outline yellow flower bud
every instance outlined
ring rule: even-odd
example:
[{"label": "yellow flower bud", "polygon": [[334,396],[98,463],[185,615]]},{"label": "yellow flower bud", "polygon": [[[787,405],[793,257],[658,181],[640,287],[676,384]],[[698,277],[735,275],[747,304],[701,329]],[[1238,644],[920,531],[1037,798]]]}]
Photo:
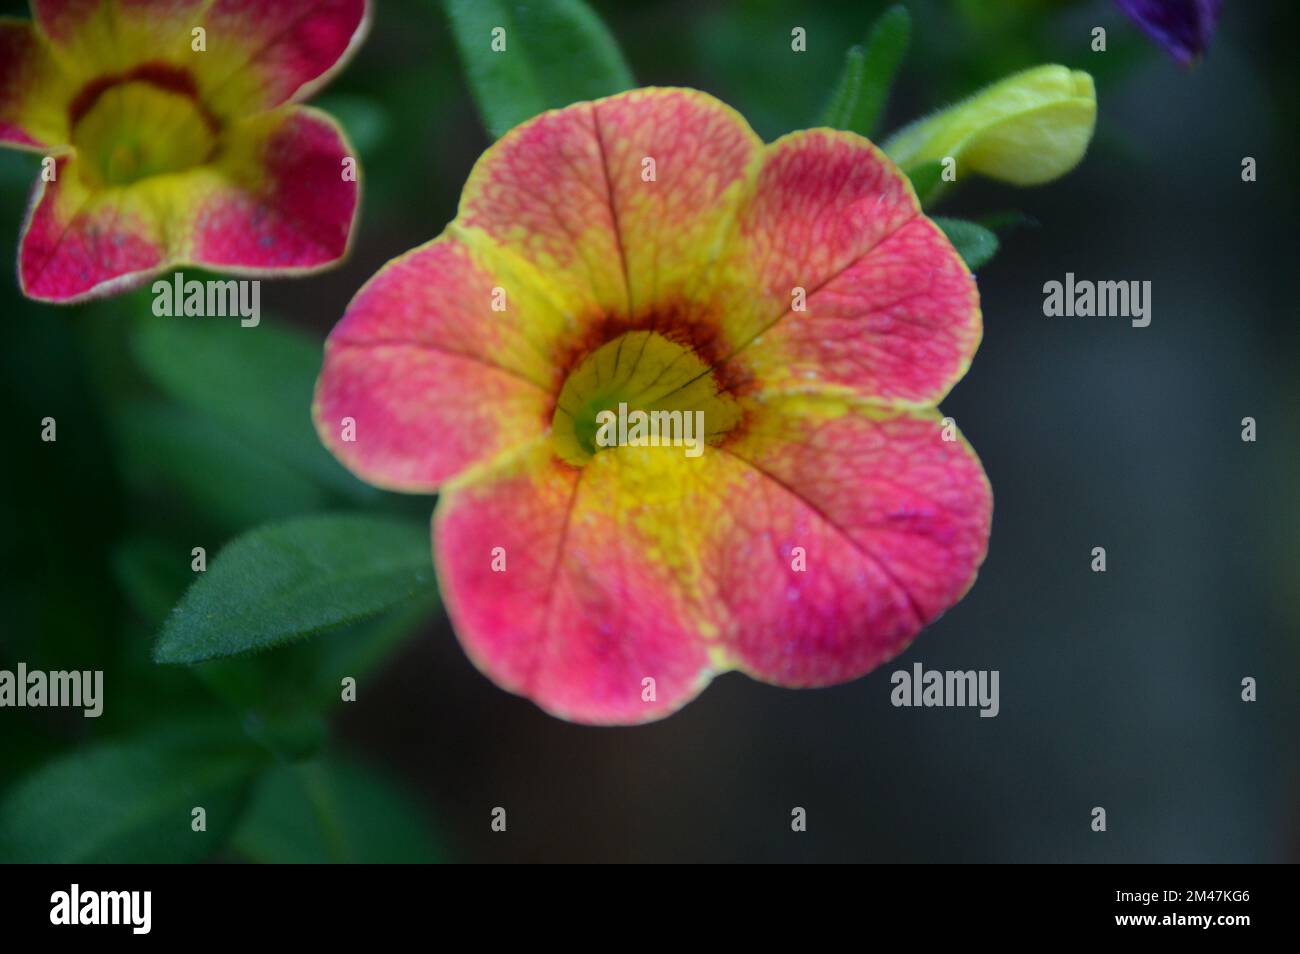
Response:
[{"label": "yellow flower bud", "polygon": [[1071,170],[1082,158],[1095,128],[1096,102],[1093,80],[1088,73],[1056,65],[1047,65],[1014,74],[986,88],[962,102],[909,125],[884,144],[885,152],[904,170],[951,156],[959,174],[967,170],[1019,186],[1038,185],[1054,179]]}]

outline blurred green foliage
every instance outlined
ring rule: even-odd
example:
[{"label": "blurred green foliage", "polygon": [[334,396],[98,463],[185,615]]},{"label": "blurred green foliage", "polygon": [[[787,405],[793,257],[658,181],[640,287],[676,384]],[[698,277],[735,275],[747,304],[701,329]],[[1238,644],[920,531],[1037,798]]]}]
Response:
[{"label": "blurred green foliage", "polygon": [[998,240],[993,231],[977,223],[948,217],[934,217],[933,221],[940,227],[971,270],[978,269],[991,260],[998,250]]}]

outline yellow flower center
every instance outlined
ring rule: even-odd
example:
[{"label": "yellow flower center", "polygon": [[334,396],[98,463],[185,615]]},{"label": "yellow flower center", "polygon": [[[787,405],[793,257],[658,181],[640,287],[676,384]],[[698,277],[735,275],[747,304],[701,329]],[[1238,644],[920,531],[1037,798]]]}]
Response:
[{"label": "yellow flower center", "polygon": [[154,176],[182,171],[205,163],[217,149],[217,135],[211,123],[192,96],[166,89],[144,80],[133,80],[111,86],[100,93],[77,120],[72,135],[72,143],[84,161],[83,172],[92,183],[104,186],[123,186]]},{"label": "yellow flower center", "polygon": [[705,443],[716,443],[738,423],[742,411],[732,396],[722,389],[710,367],[690,348],[652,331],[633,331],[609,341],[585,357],[568,376],[558,398],[552,426],[557,453],[569,463],[584,465],[599,451],[616,446],[652,446],[673,448],[689,457],[698,456]]}]

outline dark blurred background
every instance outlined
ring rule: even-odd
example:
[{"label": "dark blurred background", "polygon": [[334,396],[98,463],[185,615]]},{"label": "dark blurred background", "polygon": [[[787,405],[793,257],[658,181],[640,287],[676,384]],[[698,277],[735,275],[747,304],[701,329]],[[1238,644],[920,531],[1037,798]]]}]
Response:
[{"label": "dark blurred background", "polygon": [[[990,555],[973,590],[896,661],[852,684],[818,691],[784,691],[729,673],[671,719],[639,728],[597,729],[565,724],[495,687],[471,667],[442,615],[410,637],[331,718],[326,749],[379,772],[417,812],[445,860],[1270,862],[1300,857],[1300,655],[1296,243],[1297,4],[1229,2],[1206,61],[1183,72],[1108,1],[1072,3],[910,2],[914,42],[883,124],[888,131],[1013,70],[1052,61],[1094,73],[1100,106],[1096,138],[1082,166],[1060,182],[1025,191],[972,180],[938,207],[942,214],[975,217],[1012,210],[1029,217],[979,275],[986,334],[969,373],[943,405],[977,450],[995,489]],[[167,721],[202,692],[187,673],[150,666],[147,651],[173,593],[143,593],[132,569],[172,538],[222,541],[273,516],[312,511],[333,500],[261,496],[259,471],[148,474],[150,460],[184,460],[202,441],[198,424],[141,436],[137,402],[169,408],[142,378],[127,335],[141,320],[126,302],[61,309],[22,302],[10,277],[0,292],[0,392],[11,431],[0,490],[0,667],[106,668],[117,700],[98,721],[51,710],[0,711],[0,784],[101,739]],[[432,2],[380,0],[372,34],[354,62],[315,100],[349,127],[366,169],[362,227],[350,262],[323,277],[263,284],[263,309],[321,341],[355,290],[388,259],[436,235],[451,218],[469,168],[487,144],[441,10]],[[860,42],[883,3],[596,2],[641,83],[697,86],[736,106],[766,139],[816,121],[850,44]],[[982,720],[974,709],[893,708],[889,675],[918,661],[932,669],[999,669],[1001,714]],[[1141,330],[1122,320],[1044,318],[1042,285],[1071,271],[1082,279],[1151,281],[1154,319]],[[0,260],[9,261],[37,159],[0,153]],[[57,455],[33,449],[34,421],[50,413],[60,421]],[[399,512],[428,515],[433,499],[388,501]],[[268,857],[243,837],[219,857]],[[808,53],[790,54],[790,27],[807,28]],[[1108,52],[1090,52],[1091,27],[1108,29]],[[508,833],[489,830],[493,807],[508,809]],[[1090,571],[1092,547],[1106,547],[1108,572]],[[1259,181],[1242,183],[1242,157],[1256,157]],[[1090,830],[1092,807],[1106,807],[1108,831]],[[1258,702],[1241,701],[1241,680],[1258,679]],[[807,832],[791,832],[792,807],[807,809]],[[1244,416],[1258,421],[1258,442],[1240,440]]]}]

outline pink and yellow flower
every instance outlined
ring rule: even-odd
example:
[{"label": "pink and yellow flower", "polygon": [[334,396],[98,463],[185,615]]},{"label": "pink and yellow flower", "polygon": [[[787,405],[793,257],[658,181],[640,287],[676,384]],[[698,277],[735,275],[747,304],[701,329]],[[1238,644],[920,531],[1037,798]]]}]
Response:
[{"label": "pink and yellow flower", "polygon": [[[900,652],[922,628],[965,595],[985,554],[991,518],[991,493],[978,459],[934,407],[966,370],[982,334],[974,279],[941,231],[922,214],[908,180],[874,145],[857,135],[816,128],[763,145],[740,115],[704,93],[679,89],[644,89],[539,115],[506,135],[482,155],[465,186],[457,217],[438,238],[391,261],[360,290],[329,338],[313,411],[321,439],[347,467],[373,484],[405,492],[441,492],[433,523],[434,557],[449,614],[469,657],[496,683],[569,721],[634,724],[664,716],[694,697],[716,673],[733,669],[784,687],[822,686],[857,678]],[[677,447],[597,445],[595,416],[622,403],[637,410],[703,411],[708,444],[694,459]]]},{"label": "pink and yellow flower", "polygon": [[0,143],[46,155],[20,239],[18,277],[23,292],[35,299],[66,302],[128,290],[171,266],[196,265],[238,274],[305,273],[336,263],[348,249],[357,206],[357,182],[344,163],[353,155],[341,130],[327,114],[295,104],[325,83],[358,46],[368,24],[368,0],[32,0],[34,22],[0,18]]}]

